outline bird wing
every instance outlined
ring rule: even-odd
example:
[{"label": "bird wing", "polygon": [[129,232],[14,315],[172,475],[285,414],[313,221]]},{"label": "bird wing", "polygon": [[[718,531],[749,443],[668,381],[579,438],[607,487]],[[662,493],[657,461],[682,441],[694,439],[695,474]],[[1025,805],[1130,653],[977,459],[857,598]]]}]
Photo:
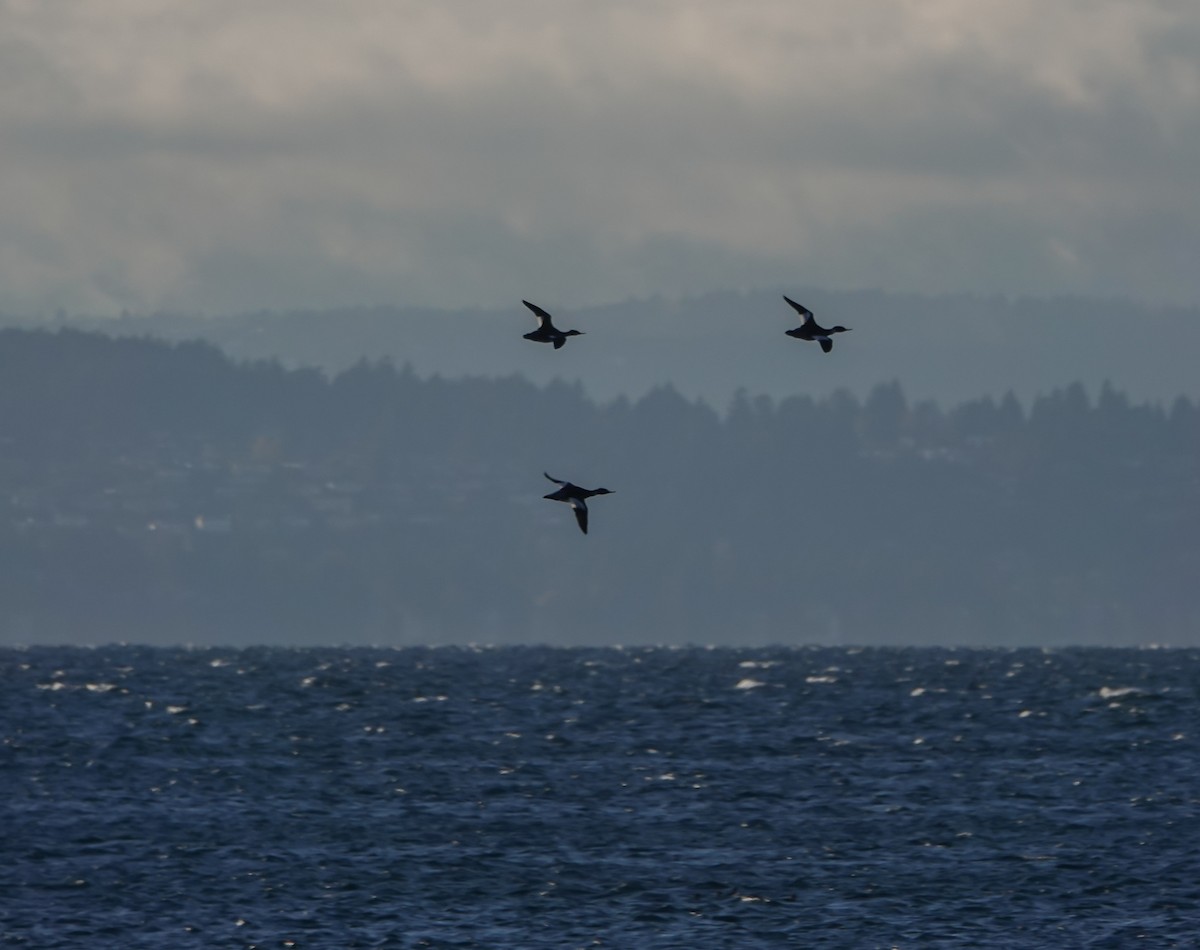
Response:
[{"label": "bird wing", "polygon": [[544,476],[549,480],[559,485],[565,485],[568,483],[563,480],[557,479],[545,472],[544,471]]},{"label": "bird wing", "polygon": [[807,320],[810,320],[814,318],[812,311],[784,295],[783,298],[789,305]]},{"label": "bird wing", "polygon": [[831,352],[833,345],[833,341],[828,337],[819,337],[819,343],[823,352],[827,353]]},{"label": "bird wing", "polygon": [[528,301],[522,299],[522,303],[536,315],[540,322],[550,321],[551,315],[543,309]]},{"label": "bird wing", "polygon": [[582,499],[572,498],[569,503],[574,512],[578,524],[582,532],[586,535],[588,530],[588,510],[585,503]]}]

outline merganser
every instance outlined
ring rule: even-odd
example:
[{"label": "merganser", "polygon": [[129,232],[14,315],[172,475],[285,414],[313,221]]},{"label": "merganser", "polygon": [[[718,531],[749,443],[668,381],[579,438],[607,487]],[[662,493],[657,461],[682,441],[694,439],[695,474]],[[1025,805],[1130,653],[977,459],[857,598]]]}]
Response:
[{"label": "merganser", "polygon": [[574,330],[560,331],[553,325],[551,315],[543,309],[532,303],[522,299],[522,303],[536,315],[539,325],[537,330],[524,334],[523,338],[536,342],[547,343],[552,343],[555,349],[561,348],[565,343],[567,337],[579,335],[583,335],[583,331]]},{"label": "merganser", "polygon": [[824,328],[816,323],[812,312],[802,305],[797,303],[784,295],[783,299],[804,318],[802,325],[794,329],[785,331],[788,336],[807,341],[818,341],[824,353],[829,353],[833,346],[831,335],[842,332],[846,332],[850,329],[839,325],[831,328]]},{"label": "merganser", "polygon": [[557,479],[544,472],[545,477],[561,487],[553,492],[544,496],[545,499],[568,503],[572,508],[581,531],[586,535],[588,530],[588,511],[585,500],[593,496],[614,493],[605,488],[599,488],[594,490],[584,489],[569,482]]}]

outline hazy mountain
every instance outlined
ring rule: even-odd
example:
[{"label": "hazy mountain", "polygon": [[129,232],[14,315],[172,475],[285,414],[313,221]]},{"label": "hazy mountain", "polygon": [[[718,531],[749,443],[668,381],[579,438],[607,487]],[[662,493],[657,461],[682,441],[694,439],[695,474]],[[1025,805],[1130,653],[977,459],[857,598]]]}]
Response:
[{"label": "hazy mountain", "polygon": [[[623,642],[1020,644],[1194,642],[1200,625],[1200,481],[1200,408],[1183,397],[1165,407],[1132,402],[1111,386],[1092,399],[1077,382],[1021,406],[1013,397],[972,399],[946,408],[909,398],[897,382],[875,386],[863,401],[843,391],[822,398],[738,395],[724,414],[669,387],[602,404],[565,382],[539,386],[519,377],[450,381],[364,361],[334,376],[265,362],[237,366],[210,345],[8,330],[0,334],[0,500],[0,636],[7,642]],[[616,492],[593,501],[590,534],[580,534],[567,506],[543,500],[544,472]]]}]

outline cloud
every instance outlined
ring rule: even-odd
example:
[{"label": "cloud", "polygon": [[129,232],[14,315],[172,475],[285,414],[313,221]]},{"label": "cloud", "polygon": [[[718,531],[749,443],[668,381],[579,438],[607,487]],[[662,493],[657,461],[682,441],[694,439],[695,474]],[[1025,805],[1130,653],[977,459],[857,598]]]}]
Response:
[{"label": "cloud", "polygon": [[0,1],[0,162],[0,307],[9,311],[226,310],[361,303],[486,305],[540,291],[583,303],[769,281],[938,292],[1117,293],[1150,299],[1195,300],[1200,140],[1200,13],[1179,2],[901,2],[626,2],[378,2],[117,0],[99,5]]}]

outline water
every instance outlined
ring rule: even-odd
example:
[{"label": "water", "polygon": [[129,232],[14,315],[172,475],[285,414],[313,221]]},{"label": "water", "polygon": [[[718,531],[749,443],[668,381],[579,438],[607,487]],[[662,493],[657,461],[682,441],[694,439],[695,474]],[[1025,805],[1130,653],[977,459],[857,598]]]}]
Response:
[{"label": "water", "polygon": [[950,651],[946,650],[458,649],[167,650],[113,648],[0,650],[0,816],[0,947],[342,948],[1193,947],[1200,932],[1200,849],[1197,688],[1200,650]]}]

